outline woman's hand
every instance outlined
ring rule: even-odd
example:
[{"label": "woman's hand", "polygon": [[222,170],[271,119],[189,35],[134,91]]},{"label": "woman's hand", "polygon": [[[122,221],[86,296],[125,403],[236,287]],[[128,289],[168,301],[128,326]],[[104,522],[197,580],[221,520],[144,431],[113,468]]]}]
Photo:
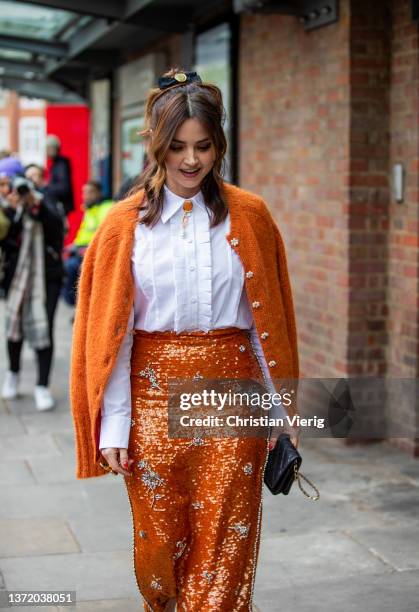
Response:
[{"label": "woman's hand", "polygon": [[298,448],[300,432],[300,430],[293,434],[290,434],[290,440],[296,449]]},{"label": "woman's hand", "polygon": [[115,448],[112,447],[108,448],[103,448],[100,452],[114,472],[124,475],[128,476],[132,475],[130,471],[130,467],[134,460],[128,458],[128,452],[126,448]]},{"label": "woman's hand", "polygon": [[296,449],[298,448],[300,432],[300,427],[288,427],[282,428],[279,432],[277,428],[273,428],[269,441],[269,448],[270,452],[276,445],[277,441],[279,437],[279,433],[288,433],[290,436],[290,440]]}]

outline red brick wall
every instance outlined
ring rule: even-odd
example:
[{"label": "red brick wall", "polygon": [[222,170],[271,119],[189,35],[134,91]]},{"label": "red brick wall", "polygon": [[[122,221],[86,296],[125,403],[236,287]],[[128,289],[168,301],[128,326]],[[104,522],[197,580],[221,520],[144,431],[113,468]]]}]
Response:
[{"label": "red brick wall", "polygon": [[296,307],[302,376],[343,376],[347,370],[347,334],[349,277],[348,272],[348,183],[350,102],[349,63],[349,23],[348,2],[343,0],[340,21],[336,24],[307,33],[296,19],[288,16],[260,15],[244,16],[241,23],[239,75],[240,83],[240,185],[263,195],[271,207],[285,240]]},{"label": "red brick wall", "polygon": [[[391,377],[419,377],[419,267],[418,244],[419,222],[419,132],[418,127],[419,99],[419,59],[418,26],[411,21],[410,0],[342,0],[339,23],[307,33],[296,19],[286,16],[246,15],[241,20],[239,76],[240,89],[239,154],[241,185],[263,195],[272,209],[285,240],[296,307],[302,377],[325,377],[385,375]],[[392,194],[392,167],[395,162],[402,162],[406,171],[406,190],[404,204],[395,203]],[[397,408],[398,420],[417,428],[414,402],[402,398]],[[419,441],[411,439],[393,441],[419,456]]]},{"label": "red brick wall", "polygon": [[[390,152],[391,166],[395,163],[402,163],[405,169],[406,177],[405,199],[403,203],[397,203],[392,199],[390,204],[388,288],[388,321],[389,339],[387,356],[388,362],[388,376],[393,377],[419,377],[419,371],[419,263],[418,246],[419,224],[419,132],[418,124],[419,110],[419,47],[418,24],[411,21],[410,0],[392,0],[393,16],[390,106],[391,112],[390,131],[391,139]],[[415,423],[415,416],[413,406],[401,401],[398,409],[402,418],[411,425],[412,431]],[[399,442],[419,456],[419,440],[400,440]]]}]

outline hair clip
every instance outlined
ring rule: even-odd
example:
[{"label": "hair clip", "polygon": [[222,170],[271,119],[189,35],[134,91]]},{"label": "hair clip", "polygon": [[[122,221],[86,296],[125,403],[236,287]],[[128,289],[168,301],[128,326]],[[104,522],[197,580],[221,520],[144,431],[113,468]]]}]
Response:
[{"label": "hair clip", "polygon": [[177,72],[173,77],[163,76],[158,79],[158,87],[163,90],[174,85],[186,84],[195,82],[202,83],[200,76],[195,72]]}]

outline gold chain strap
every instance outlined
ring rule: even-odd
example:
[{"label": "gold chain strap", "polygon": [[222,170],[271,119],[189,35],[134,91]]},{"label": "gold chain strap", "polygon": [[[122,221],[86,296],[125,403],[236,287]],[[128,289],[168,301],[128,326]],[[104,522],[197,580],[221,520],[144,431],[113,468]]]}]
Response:
[{"label": "gold chain strap", "polygon": [[[305,496],[314,501],[316,501],[320,498],[320,494],[316,486],[308,479],[302,474],[299,473],[297,464],[295,461],[294,466],[294,470],[295,480],[297,480],[300,489]],[[307,493],[303,488],[300,481],[302,477],[316,492],[316,496],[312,496]]]}]

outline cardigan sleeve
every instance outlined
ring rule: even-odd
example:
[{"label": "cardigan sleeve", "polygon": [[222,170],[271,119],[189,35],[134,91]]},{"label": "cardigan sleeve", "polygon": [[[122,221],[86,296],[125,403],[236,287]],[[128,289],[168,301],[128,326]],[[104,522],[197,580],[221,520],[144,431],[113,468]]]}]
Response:
[{"label": "cardigan sleeve", "polygon": [[94,273],[96,246],[100,236],[96,234],[85,253],[77,286],[77,293],[75,315],[73,326],[69,384],[70,402],[75,432],[76,458],[76,475],[77,479],[101,476],[107,474],[98,464],[95,460],[94,451],[96,443],[93,430],[94,428],[92,412],[89,408],[88,385],[86,369],[87,338],[90,300]]}]

